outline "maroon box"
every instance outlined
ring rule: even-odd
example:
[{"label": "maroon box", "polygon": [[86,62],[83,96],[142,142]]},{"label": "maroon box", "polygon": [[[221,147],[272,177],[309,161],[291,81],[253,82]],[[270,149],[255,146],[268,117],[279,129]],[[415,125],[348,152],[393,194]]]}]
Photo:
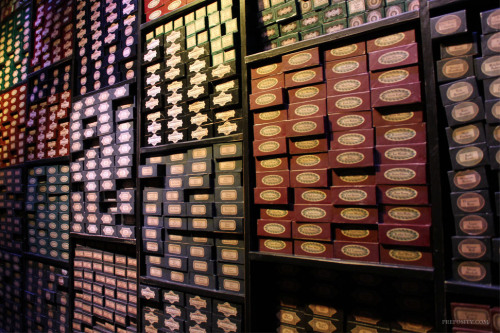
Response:
[{"label": "maroon box", "polygon": [[327,110],[328,114],[347,112],[364,111],[371,110],[371,95],[369,91],[365,92],[351,94],[339,95],[332,97],[327,97]]},{"label": "maroon box", "polygon": [[288,88],[319,83],[324,81],[323,68],[321,65],[316,67],[310,68],[294,72],[286,73],[285,76],[285,87]]},{"label": "maroon box", "polygon": [[304,154],[309,154],[327,152],[328,150],[328,141],[326,137],[319,138],[312,139],[296,138],[288,138],[289,148],[289,152],[291,155]]},{"label": "maroon box", "polygon": [[267,208],[261,208],[260,211],[260,217],[261,219],[282,220],[289,220],[293,219],[294,214],[293,210]]},{"label": "maroon box", "polygon": [[254,133],[254,140],[266,140],[279,137],[286,137],[286,126],[287,122],[276,122],[274,123],[268,123],[264,124],[254,125],[253,129]]},{"label": "maroon box", "polygon": [[286,121],[287,119],[287,110],[274,110],[272,111],[268,111],[256,113],[254,113],[254,125],[269,123]]},{"label": "maroon box", "polygon": [[362,148],[358,149],[332,150],[328,150],[330,164],[331,168],[352,168],[369,167],[374,165],[374,153],[373,148]]},{"label": "maroon box", "polygon": [[383,223],[378,225],[379,229],[379,239],[381,244],[392,245],[417,246],[427,247],[430,246],[430,225],[415,225],[393,224],[387,224]]},{"label": "maroon box", "polygon": [[288,187],[273,187],[271,188],[267,187],[265,188],[254,188],[254,200],[255,204],[288,204]]},{"label": "maroon box", "polygon": [[344,225],[340,226],[335,226],[335,240],[339,241],[356,242],[373,242],[378,243],[378,230],[376,225],[369,225],[365,226],[355,225]]},{"label": "maroon box", "polygon": [[427,156],[426,143],[420,143],[418,144],[390,145],[376,145],[377,160],[379,164],[398,164],[421,163],[427,163]]},{"label": "maroon box", "polygon": [[374,148],[374,132],[373,128],[371,129],[352,130],[346,131],[336,132],[332,133],[332,140],[330,143],[330,149],[339,149],[362,148]]},{"label": "maroon box", "polygon": [[321,84],[311,85],[303,87],[291,89],[288,90],[288,95],[290,105],[294,103],[299,103],[307,101],[321,99],[326,98],[326,84],[322,83]]},{"label": "maroon box", "polygon": [[375,170],[372,168],[363,168],[359,169],[336,169],[332,170],[332,182],[333,186],[342,186],[365,185],[375,185]]},{"label": "maroon box", "polygon": [[379,203],[383,204],[406,205],[424,205],[428,204],[428,187],[425,185],[414,185],[410,186],[406,185],[378,185],[377,187],[380,193],[380,198]]},{"label": "maroon box", "polygon": [[262,172],[272,171],[283,170],[289,170],[288,159],[287,157],[272,157],[270,158],[256,159],[255,163],[256,169],[257,172],[261,171]]},{"label": "maroon box", "polygon": [[289,220],[267,220],[259,219],[257,222],[257,235],[265,237],[287,238],[291,238],[292,234],[292,226],[291,228],[292,222]]},{"label": "maroon box", "polygon": [[319,50],[317,46],[316,48],[309,49],[289,54],[283,56],[282,59],[283,67],[283,71],[286,72],[301,69],[308,67],[315,66],[320,64]]},{"label": "maroon box", "polygon": [[326,99],[320,99],[316,100],[313,100],[300,103],[288,104],[288,119],[292,120],[293,119],[300,119],[305,117],[309,117],[324,116],[327,114]]},{"label": "maroon box", "polygon": [[403,165],[399,164],[383,164],[377,166],[376,171],[376,184],[414,184],[423,185],[427,183],[426,164],[407,164]]},{"label": "maroon box", "polygon": [[278,155],[287,153],[287,145],[286,138],[274,138],[276,139],[262,140],[254,141],[253,144],[254,156],[259,156]]},{"label": "maroon box", "polygon": [[353,242],[339,241],[335,240],[334,243],[334,258],[345,260],[349,260],[371,262],[379,262],[379,243],[363,243]]},{"label": "maroon box", "polygon": [[379,107],[390,106],[403,105],[417,103],[421,102],[421,97],[420,82],[403,85],[381,88],[372,89],[371,98],[372,107]]},{"label": "maroon box", "polygon": [[361,112],[346,112],[329,114],[328,119],[330,126],[330,131],[334,132],[339,131],[352,130],[367,129],[372,128],[372,111],[363,111]]},{"label": "maroon box", "polygon": [[367,49],[369,53],[383,49],[396,47],[402,45],[413,43],[415,42],[415,30],[408,30],[410,31],[401,32],[381,37],[371,40],[367,40]]},{"label": "maroon box", "polygon": [[[473,331],[482,329],[490,332],[491,317],[490,319],[490,306],[488,305],[475,304],[457,303],[451,303],[451,315],[453,320],[458,322],[453,326],[467,328]],[[469,322],[471,321],[478,321],[476,322]]]},{"label": "maroon box", "polygon": [[431,208],[430,206],[400,206],[382,205],[381,208],[382,223],[395,224],[427,225],[432,223]]},{"label": "maroon box", "polygon": [[274,106],[278,106],[284,104],[283,93],[283,88],[274,89],[259,93],[250,94],[250,109],[253,110],[270,107]]},{"label": "maroon box", "polygon": [[291,187],[297,188],[302,187],[302,188],[313,187],[328,187],[329,185],[328,169],[322,169],[294,170],[290,171],[290,181]]},{"label": "maroon box", "polygon": [[328,168],[329,166],[328,153],[318,153],[320,154],[296,155],[291,157],[290,162],[290,170],[302,170],[317,169]]},{"label": "maroon box", "polygon": [[252,93],[258,93],[267,91],[273,89],[281,88],[285,87],[285,79],[283,74],[276,74],[278,75],[269,76],[254,80],[251,81]]},{"label": "maroon box", "polygon": [[365,73],[367,73],[367,55],[362,55],[344,59],[327,62],[325,66],[325,76],[327,80],[349,76]]},{"label": "maroon box", "polygon": [[328,258],[333,258],[333,244],[329,243],[325,243],[308,241],[300,241],[294,240],[294,254],[297,255],[308,256]]},{"label": "maroon box", "polygon": [[286,122],[286,137],[298,137],[305,136],[318,135],[326,133],[325,128],[325,116],[319,116],[317,117],[309,117],[306,119],[298,119],[290,120]]},{"label": "maroon box", "polygon": [[333,96],[363,92],[370,90],[370,79],[367,73],[355,75],[354,76],[344,77],[333,79],[327,81],[327,97]]},{"label": "maroon box", "polygon": [[416,266],[429,267],[433,267],[432,256],[432,251],[428,250],[424,250],[412,248],[398,247],[384,245],[380,245],[380,262],[382,263],[402,265]]},{"label": "maroon box", "polygon": [[289,187],[290,185],[289,174],[289,170],[281,170],[277,171],[261,172],[256,172],[256,187]]},{"label": "maroon box", "polygon": [[286,254],[293,254],[293,246],[292,241],[275,239],[271,239],[259,238],[259,251],[262,252],[266,252]]},{"label": "maroon box", "polygon": [[368,206],[377,204],[376,187],[375,185],[366,185],[364,186],[335,186],[331,188],[332,192],[333,204],[336,205],[363,205]]},{"label": "maroon box", "polygon": [[382,70],[385,69],[410,65],[418,63],[418,43],[410,43],[412,44],[402,45],[388,49],[385,49],[369,53],[369,65],[370,71]]},{"label": "maroon box", "polygon": [[426,123],[419,123],[417,124],[412,124],[397,126],[384,126],[376,128],[376,145],[403,145],[419,143],[426,143]]},{"label": "maroon box", "polygon": [[362,224],[374,224],[378,223],[378,209],[375,207],[361,207],[334,207],[333,214],[333,222],[336,223]]},{"label": "maroon box", "polygon": [[331,224],[329,223],[308,223],[292,222],[292,237],[295,239],[313,240],[322,241],[332,241]]},{"label": "maroon box", "polygon": [[333,204],[332,197],[331,189],[310,188],[294,188],[294,203],[299,204]]},{"label": "maroon box", "polygon": [[301,222],[332,222],[333,205],[329,204],[294,204],[294,216],[293,220]]},{"label": "maroon box", "polygon": [[370,85],[371,89],[382,88],[393,86],[398,86],[407,84],[412,83],[419,82],[419,66],[411,66],[409,67],[401,68],[378,72],[370,73]]},{"label": "maroon box", "polygon": [[333,61],[350,57],[353,57],[361,55],[366,54],[366,45],[365,40],[361,42],[331,49],[324,52],[324,58],[326,62]]},{"label": "maroon box", "polygon": [[396,125],[396,126],[409,124],[420,123],[423,121],[423,112],[421,108],[413,106],[405,107],[402,106],[395,109],[389,108],[391,109],[383,108],[379,109],[375,108],[373,110],[373,127],[387,126],[391,126]]},{"label": "maroon box", "polygon": [[275,63],[266,65],[251,69],[251,79],[253,80],[268,76],[274,75],[282,73],[282,64],[280,61],[279,63]]}]

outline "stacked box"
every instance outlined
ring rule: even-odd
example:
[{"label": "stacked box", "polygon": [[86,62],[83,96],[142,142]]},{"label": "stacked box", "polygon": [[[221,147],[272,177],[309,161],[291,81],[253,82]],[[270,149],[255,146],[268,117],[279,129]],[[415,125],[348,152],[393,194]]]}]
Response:
[{"label": "stacked box", "polygon": [[[500,215],[498,186],[500,165],[500,72],[496,69],[500,61],[500,49],[496,46],[500,39],[498,27],[493,26],[491,18],[498,15],[499,9],[493,9],[479,14],[464,10],[431,18],[432,35],[440,50],[440,60],[436,60],[437,78],[439,85],[441,101],[448,123],[446,131],[452,170],[448,172],[452,208],[455,224],[456,236],[452,236],[452,258],[453,279],[460,281],[484,284],[492,284],[492,273],[498,270],[498,252],[500,240],[495,225]],[[481,33],[471,31],[467,24],[467,19],[481,24]]]},{"label": "stacked box", "polygon": [[21,306],[23,302],[23,282],[22,273],[23,268],[22,257],[19,255],[10,253],[2,250],[0,253],[0,292],[2,296],[2,302],[0,302],[0,327],[3,331],[10,332],[14,331],[19,332],[23,331],[23,315]]},{"label": "stacked box", "polygon": [[140,296],[145,304],[142,306],[141,313],[143,326],[142,331],[149,333],[161,332],[165,329],[174,332],[186,332],[190,331],[203,332],[240,332],[242,329],[242,324],[243,312],[242,305],[225,301],[167,289],[162,289],[145,285],[140,285]]},{"label": "stacked box", "polygon": [[28,181],[26,202],[28,238],[28,246],[29,252],[59,260],[69,261],[69,232],[70,226],[69,203],[70,191],[69,180],[70,174],[68,165],[52,165],[33,168],[28,170]]},{"label": "stacked box", "polygon": [[195,0],[144,0],[144,11],[146,22],[148,22],[162,16],[172,12],[180,8],[185,5],[190,3]]},{"label": "stacked box", "polygon": [[26,160],[28,161],[69,155],[69,116],[71,104],[71,65],[67,64],[40,74],[33,79],[29,95],[30,107],[26,123]]},{"label": "stacked box", "polygon": [[69,274],[67,270],[33,261],[29,260],[27,264],[27,270],[24,277],[25,283],[24,300],[25,298],[24,317],[27,331],[48,331],[52,330],[62,332],[69,332],[70,322],[69,299]]},{"label": "stacked box", "polygon": [[450,303],[451,311],[451,318],[453,322],[453,331],[467,330],[469,332],[496,332],[500,331],[500,308],[495,304],[492,306],[484,304],[456,303]]},{"label": "stacked box", "polygon": [[35,5],[36,9],[34,25],[34,48],[33,55],[31,59],[31,67],[34,72],[70,56],[73,54],[74,22],[73,1],[60,1],[37,0]]},{"label": "stacked box", "polygon": [[89,330],[110,331],[123,333],[128,332],[137,332],[137,258],[129,256],[105,251],[98,249],[77,245],[75,250],[74,269],[74,308],[72,326],[72,330],[76,332],[85,332]]},{"label": "stacked box", "polygon": [[25,126],[26,120],[27,86],[22,85],[0,95],[0,102],[3,107],[0,113],[1,120],[0,131],[1,135],[0,142],[0,167],[5,167],[23,163],[25,160],[25,138],[26,130]]},{"label": "stacked box", "polygon": [[71,194],[71,204],[72,218],[71,231],[74,232],[131,239],[135,239],[135,173],[134,169],[135,147],[135,100],[133,92],[137,88],[133,85],[125,84],[81,99],[73,103],[70,125],[70,150],[73,156],[73,161],[70,166],[72,183],[77,184]]},{"label": "stacked box", "polygon": [[[159,157],[148,158],[145,165],[140,166],[139,177],[144,179],[143,202],[144,225],[143,230],[143,250],[146,254],[147,275],[156,278],[211,289],[239,293],[244,293],[243,271],[244,257],[243,241],[222,239],[216,234],[243,234],[244,211],[242,177],[242,142],[229,142]],[[163,178],[164,187],[147,186],[157,184]]]},{"label": "stacked box", "polygon": [[24,190],[22,174],[22,169],[9,169],[5,170],[0,170],[0,246],[20,253],[23,250],[22,243],[23,242],[22,227],[24,204]]},{"label": "stacked box", "polygon": [[103,2],[90,0],[84,1],[77,1],[76,21],[77,51],[77,94],[84,95],[89,93],[123,81],[136,78],[136,60],[139,24],[138,9],[138,0],[107,0]]},{"label": "stacked box", "polygon": [[29,2],[29,0],[1,0],[0,3],[0,21],[3,21],[14,12],[20,8],[26,6]]},{"label": "stacked box", "polygon": [[233,6],[233,1],[221,0],[193,11],[175,20],[160,26],[146,35],[146,43],[142,61],[145,66],[143,105],[141,111],[143,112],[144,134],[143,146],[155,146],[186,141],[196,141],[242,133],[242,111],[240,107],[240,81],[237,75],[239,60],[238,46],[240,41],[236,6]]},{"label": "stacked box", "polygon": [[295,43],[301,40],[307,40],[321,35],[334,33],[349,27],[353,27],[380,20],[386,17],[396,16],[403,13],[419,9],[419,1],[415,0],[316,0],[312,1],[306,0],[258,0],[258,22],[260,29],[260,38],[257,42],[266,50]]}]

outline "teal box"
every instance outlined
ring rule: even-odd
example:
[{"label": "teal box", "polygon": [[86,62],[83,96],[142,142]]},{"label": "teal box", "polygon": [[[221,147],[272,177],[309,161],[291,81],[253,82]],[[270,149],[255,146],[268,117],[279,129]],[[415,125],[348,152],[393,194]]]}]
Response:
[{"label": "teal box", "polygon": [[258,17],[260,25],[266,26],[272,24],[276,22],[275,12],[273,8],[269,8],[269,9],[263,11],[259,13],[259,17]]},{"label": "teal box", "polygon": [[293,21],[288,23],[280,23],[279,26],[280,31],[280,35],[283,36],[293,33],[299,32],[300,30],[300,22],[298,19],[297,21]]},{"label": "teal box", "polygon": [[315,10],[319,10],[323,8],[328,6],[330,4],[329,1],[330,0],[312,0],[313,4],[313,9]]},{"label": "teal box", "polygon": [[301,29],[302,31],[307,30],[314,28],[315,28],[321,25],[321,13],[319,12],[312,12],[305,15],[303,15],[303,17],[300,22]]},{"label": "teal box", "polygon": [[275,14],[275,18],[276,22],[295,17],[297,16],[297,9],[295,1],[290,1],[276,7],[273,10]]},{"label": "teal box", "polygon": [[284,46],[291,45],[300,41],[300,38],[298,33],[294,33],[286,36],[281,37],[277,39],[278,45],[279,46]]},{"label": "teal box", "polygon": [[272,24],[274,25],[270,25],[264,28],[261,33],[261,39],[265,41],[267,41],[275,39],[279,37],[280,37],[280,33],[278,24]]}]

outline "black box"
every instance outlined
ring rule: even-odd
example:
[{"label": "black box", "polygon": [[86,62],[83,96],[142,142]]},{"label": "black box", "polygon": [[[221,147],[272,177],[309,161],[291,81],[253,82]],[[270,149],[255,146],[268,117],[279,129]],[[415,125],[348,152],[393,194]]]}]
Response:
[{"label": "black box", "polygon": [[450,193],[452,205],[454,215],[460,215],[474,213],[487,213],[491,212],[490,199],[488,190],[477,190],[479,191],[459,192]]},{"label": "black box", "polygon": [[476,78],[472,76],[464,79],[441,85],[439,86],[442,101],[444,106],[460,102],[478,97],[478,90],[476,82]]},{"label": "black box", "polygon": [[487,189],[489,186],[485,168],[480,166],[479,168],[469,169],[461,171],[448,171],[448,175],[451,191],[454,192],[474,190]]},{"label": "black box", "polygon": [[494,221],[494,216],[489,213],[485,214],[477,214],[459,215],[455,215],[455,228],[457,235],[462,236],[493,236],[495,232]]},{"label": "black box", "polygon": [[491,237],[475,237],[453,236],[452,239],[453,254],[453,258],[459,259],[470,260],[491,260]]},{"label": "black box", "polygon": [[446,131],[448,140],[448,144],[450,148],[460,147],[462,146],[486,142],[486,139],[483,122],[479,122],[475,123],[453,128],[446,128]]},{"label": "black box", "polygon": [[464,10],[459,11],[431,18],[430,24],[431,30],[431,38],[436,38],[453,35],[465,32],[467,32],[466,11]]},{"label": "black box", "polygon": [[488,149],[485,143],[478,144],[456,148],[450,148],[450,157],[452,164],[453,170],[460,170],[468,168],[475,167],[483,166],[489,164]]}]

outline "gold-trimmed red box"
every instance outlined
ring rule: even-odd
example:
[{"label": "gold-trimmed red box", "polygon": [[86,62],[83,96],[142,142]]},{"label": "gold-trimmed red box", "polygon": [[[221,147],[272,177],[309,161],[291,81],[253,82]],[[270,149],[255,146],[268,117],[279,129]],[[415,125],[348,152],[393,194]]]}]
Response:
[{"label": "gold-trimmed red box", "polygon": [[351,94],[339,95],[327,98],[327,110],[328,114],[348,112],[365,111],[371,110],[371,95],[369,91],[364,92],[356,93]]},{"label": "gold-trimmed red box", "polygon": [[388,70],[387,71],[373,72],[370,73],[370,88],[372,89],[383,88],[396,85],[398,86],[413,83],[419,82],[419,65],[406,67]]},{"label": "gold-trimmed red box", "polygon": [[329,258],[333,258],[333,244],[329,243],[316,242],[312,241],[306,241],[294,240],[294,254],[297,255],[309,256],[318,257]]},{"label": "gold-trimmed red box", "polygon": [[318,67],[313,67],[293,72],[285,73],[285,88],[291,88],[295,87],[320,83],[324,81],[323,68],[322,66],[316,66]]},{"label": "gold-trimmed red box", "polygon": [[255,113],[253,115],[254,121],[254,125],[258,125],[268,123],[285,121],[288,119],[287,116],[287,111],[286,109],[284,110],[279,110],[267,111]]},{"label": "gold-trimmed red box", "polygon": [[309,117],[324,116],[327,114],[326,99],[322,98],[324,99],[312,100],[299,103],[289,104],[288,107],[288,120],[296,119],[300,119],[305,117]]},{"label": "gold-trimmed red box", "polygon": [[332,133],[332,139],[330,142],[330,149],[340,149],[363,148],[374,148],[374,132],[373,128],[369,129],[353,130],[345,131],[341,131]]},{"label": "gold-trimmed red box", "polygon": [[332,222],[333,205],[329,204],[294,204],[294,216],[293,220],[300,222]]},{"label": "gold-trimmed red box", "polygon": [[423,185],[427,183],[426,164],[419,163],[421,164],[407,164],[403,165],[399,164],[381,164],[376,167],[376,184],[410,184]]},{"label": "gold-trimmed red box", "polygon": [[279,170],[275,171],[261,172],[256,172],[256,187],[290,187],[290,179],[289,174],[290,176],[289,170]]},{"label": "gold-trimmed red box", "polygon": [[367,49],[368,53],[388,48],[396,47],[402,45],[410,44],[415,42],[415,30],[409,30],[407,31],[401,32],[389,35],[384,36],[374,39],[367,41]]},{"label": "gold-trimmed red box", "polygon": [[375,185],[375,170],[372,168],[365,168],[353,169],[347,168],[349,169],[332,169],[332,186],[345,186],[368,185]]},{"label": "gold-trimmed red box", "polygon": [[298,155],[291,156],[290,161],[290,170],[303,170],[316,169],[329,168],[329,162],[327,153],[320,153],[316,154]]},{"label": "gold-trimmed red box", "polygon": [[349,260],[371,262],[379,262],[379,243],[364,243],[352,242],[340,241],[334,240],[334,258],[345,260]]},{"label": "gold-trimmed red box", "polygon": [[418,205],[428,205],[428,187],[425,185],[376,185],[379,191],[380,197],[379,203],[383,204],[396,205],[409,205],[413,206]]},{"label": "gold-trimmed red box", "polygon": [[264,188],[254,188],[254,204],[288,204],[288,192],[289,192],[287,187],[268,187]]},{"label": "gold-trimmed red box", "polygon": [[254,140],[266,140],[274,138],[282,137],[286,137],[286,126],[287,122],[277,122],[273,123],[268,123],[256,125],[253,126],[254,136]]},{"label": "gold-trimmed red box", "polygon": [[375,131],[376,135],[376,145],[403,145],[419,143],[426,143],[426,123],[418,123],[416,124],[410,124],[398,126],[385,126],[377,127]]},{"label": "gold-trimmed red box", "polygon": [[260,217],[261,219],[282,220],[292,220],[294,216],[294,211],[289,209],[281,208],[261,208],[260,211]]},{"label": "gold-trimmed red box", "polygon": [[330,127],[330,131],[334,132],[341,131],[351,130],[368,129],[372,128],[372,111],[362,111],[360,112],[351,112],[333,113],[328,115],[328,119]]},{"label": "gold-trimmed red box", "polygon": [[333,204],[331,189],[311,188],[294,188],[294,203],[299,204]]},{"label": "gold-trimmed red box", "polygon": [[332,241],[331,223],[306,223],[292,221],[292,238],[295,239],[313,240],[320,241]]},{"label": "gold-trimmed red box", "polygon": [[421,163],[427,163],[427,154],[426,143],[417,143],[419,144],[389,145],[379,145],[377,144],[375,148],[377,156],[377,162],[380,164],[398,164]]},{"label": "gold-trimmed red box", "polygon": [[335,240],[341,241],[354,242],[378,242],[378,232],[377,225],[361,225],[343,225],[335,227]]},{"label": "gold-trimmed red box", "polygon": [[286,123],[286,137],[300,137],[305,136],[318,135],[326,133],[325,128],[325,116],[319,116],[317,117],[309,117],[306,119],[300,119],[288,120]]},{"label": "gold-trimmed red box", "polygon": [[334,205],[354,205],[373,206],[377,204],[376,187],[375,185],[366,185],[362,186],[337,186],[331,187],[333,202]]},{"label": "gold-trimmed red box", "polygon": [[381,211],[382,223],[397,224],[405,224],[414,225],[418,224],[425,225],[432,223],[431,208],[430,206],[409,206],[387,205],[381,205]]},{"label": "gold-trimmed red box", "polygon": [[292,237],[292,220],[270,220],[258,219],[257,222],[257,235],[263,237],[290,238]]},{"label": "gold-trimmed red box", "polygon": [[279,138],[264,140],[258,140],[253,142],[254,156],[258,157],[260,156],[279,155],[287,153],[287,139],[283,137]]},{"label": "gold-trimmed red box", "polygon": [[367,55],[361,55],[353,57],[334,61],[326,62],[325,69],[325,78],[328,80],[337,78],[342,77],[355,75],[369,72],[367,71]]},{"label": "gold-trimmed red box", "polygon": [[327,80],[327,97],[330,97],[340,95],[356,93],[368,91],[370,90],[370,79],[368,73],[364,73],[360,74],[346,77],[341,77],[329,80]]},{"label": "gold-trimmed red box", "polygon": [[283,71],[287,72],[308,67],[315,66],[320,64],[319,50],[318,47],[300,51],[284,55],[282,58],[283,67]]},{"label": "gold-trimmed red box", "polygon": [[416,225],[394,224],[389,224],[383,223],[378,225],[379,229],[379,240],[381,244],[392,245],[416,246],[423,247],[430,247],[430,225]]},{"label": "gold-trimmed red box", "polygon": [[277,74],[272,76],[262,77],[264,78],[256,79],[251,81],[252,93],[258,93],[270,90],[272,89],[281,88],[285,87],[285,76],[281,73],[282,74]]},{"label": "gold-trimmed red box", "polygon": [[412,104],[421,102],[421,86],[420,81],[416,83],[411,83],[403,85],[393,86],[389,87],[372,89],[371,94],[371,101],[372,107],[384,107],[391,106]]},{"label": "gold-trimmed red box", "polygon": [[274,106],[278,106],[284,104],[284,99],[283,88],[274,89],[258,93],[250,94],[250,109],[255,110]]},{"label": "gold-trimmed red box", "polygon": [[324,51],[324,56],[325,62],[328,62],[346,58],[353,57],[366,54],[366,41],[361,41],[363,42],[356,43],[335,48],[328,50]]},{"label": "gold-trimmed red box", "polygon": [[409,43],[411,44],[402,45],[383,50],[375,51],[369,53],[369,67],[370,71],[374,71],[397,67],[405,66],[414,64],[418,63],[418,43]]},{"label": "gold-trimmed red box", "polygon": [[373,127],[388,126],[397,126],[409,124],[419,123],[423,122],[423,112],[420,106],[419,107],[411,106],[406,107],[402,106],[399,106],[395,108],[373,108]]},{"label": "gold-trimmed red box", "polygon": [[298,137],[300,138],[288,138],[289,148],[289,154],[292,155],[304,154],[321,153],[328,151],[328,140],[326,137],[310,138],[304,138]]},{"label": "gold-trimmed red box", "polygon": [[325,82],[320,84],[311,85],[298,88],[290,89],[288,91],[288,99],[290,104],[303,102],[313,100],[321,99],[326,98],[326,86]]},{"label": "gold-trimmed red box", "polygon": [[286,254],[293,254],[293,245],[292,241],[288,240],[274,239],[259,238],[259,251],[262,252],[266,252]]},{"label": "gold-trimmed red box", "polygon": [[416,266],[429,267],[433,267],[432,260],[432,251],[426,249],[399,247],[384,245],[380,244],[380,262],[382,263],[402,265]]},{"label": "gold-trimmed red box", "polygon": [[282,69],[282,62],[278,62],[280,63],[274,63],[261,66],[256,68],[252,68],[251,71],[251,79],[254,80],[264,77],[279,74],[283,72]]},{"label": "gold-trimmed red box", "polygon": [[255,161],[256,171],[259,172],[275,171],[280,170],[289,170],[288,157],[272,157],[270,158],[256,159]]},{"label": "gold-trimmed red box", "polygon": [[333,222],[336,223],[362,224],[377,224],[379,220],[378,207],[365,207],[359,206],[357,207],[334,207],[333,212]]},{"label": "gold-trimmed red box", "polygon": [[354,168],[369,167],[374,165],[374,152],[373,148],[361,148],[357,149],[328,150],[330,167],[333,168]]},{"label": "gold-trimmed red box", "polygon": [[295,170],[290,171],[290,185],[295,188],[302,187],[328,187],[329,185],[328,168],[322,169]]}]

